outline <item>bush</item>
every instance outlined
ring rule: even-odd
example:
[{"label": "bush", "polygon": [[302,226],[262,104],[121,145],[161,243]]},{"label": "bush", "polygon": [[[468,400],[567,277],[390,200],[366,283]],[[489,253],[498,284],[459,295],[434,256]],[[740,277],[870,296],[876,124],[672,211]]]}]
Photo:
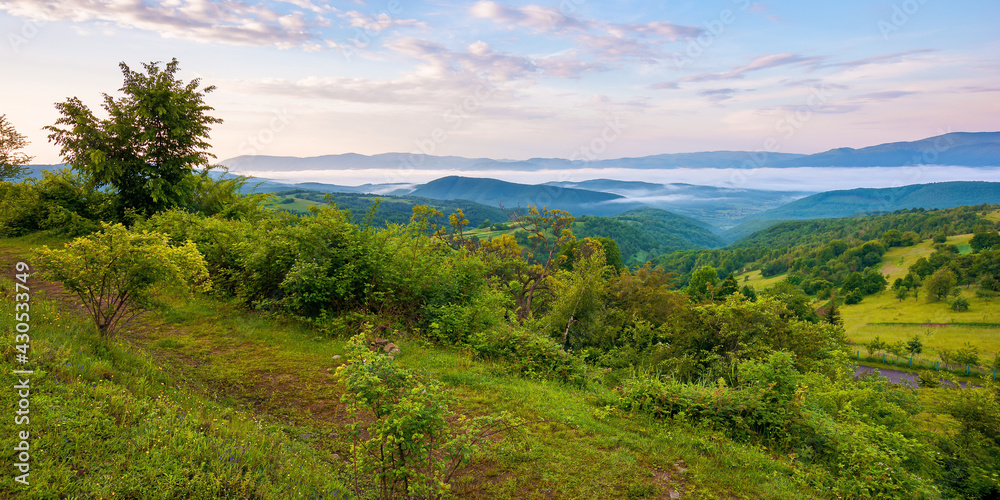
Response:
[{"label": "bush", "polygon": [[178,285],[187,285],[187,291],[195,289],[209,290],[210,282],[204,260],[193,243],[189,242],[179,246],[170,246],[165,235],[153,232],[130,232],[120,224],[105,225],[102,231],[85,238],[77,238],[60,251],[44,247],[38,254],[40,264],[48,278],[60,281],[80,298],[102,336],[110,337],[140,313],[160,305],[154,297],[158,286],[183,288]]},{"label": "bush", "polygon": [[863,299],[863,295],[861,291],[857,289],[854,289],[847,293],[844,300],[844,305],[850,305],[859,304]]},{"label": "bush", "polygon": [[955,297],[949,301],[949,304],[952,309],[959,312],[964,312],[969,310],[970,305],[967,299],[963,297]]},{"label": "bush", "polygon": [[488,438],[519,425],[505,415],[468,419],[451,411],[452,398],[437,380],[399,367],[391,356],[368,351],[366,332],[352,338],[348,345],[347,362],[336,370],[348,391],[341,400],[350,405],[353,422],[347,426],[352,434],[353,476],[353,489],[358,498],[368,498],[365,493],[374,492],[378,498],[440,498],[447,493],[455,472],[469,461],[469,457],[489,443]]},{"label": "bush", "polygon": [[0,182],[0,235],[17,236],[44,230],[60,236],[75,237],[89,234],[101,228],[100,222],[113,220],[112,195],[94,189],[80,176],[65,169],[54,173],[45,171],[41,179],[32,178],[19,183]]},{"label": "bush", "polygon": [[476,354],[486,358],[503,360],[510,363],[514,371],[525,377],[551,379],[578,386],[584,386],[588,382],[586,366],[582,358],[566,352],[552,339],[533,333],[522,327],[510,324],[503,324],[492,328],[472,332],[469,337],[468,345]]}]

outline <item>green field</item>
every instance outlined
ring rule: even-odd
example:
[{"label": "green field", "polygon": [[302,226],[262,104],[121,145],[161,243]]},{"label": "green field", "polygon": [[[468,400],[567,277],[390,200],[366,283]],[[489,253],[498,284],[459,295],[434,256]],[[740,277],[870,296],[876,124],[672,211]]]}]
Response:
[{"label": "green field", "polygon": [[[922,290],[917,300],[911,297],[903,301],[896,299],[892,290],[887,290],[875,295],[865,297],[860,304],[842,306],[841,312],[848,339],[858,345],[864,355],[862,346],[877,336],[886,342],[907,341],[919,334],[925,346],[923,359],[937,360],[936,349],[954,349],[968,343],[979,348],[981,362],[988,365],[1000,351],[1000,300],[975,297],[975,287],[962,289],[962,296],[970,302],[970,310],[963,312],[952,311],[946,301],[928,302]],[[934,253],[933,242],[929,239],[917,245],[891,248],[883,257],[882,270],[890,284],[897,278],[904,278],[910,266],[922,257],[928,257]],[[738,281],[743,284],[744,276],[750,276],[748,283],[758,290],[764,290],[784,280],[787,273],[764,279],[758,269],[739,276]],[[962,253],[972,252],[969,243],[973,234],[949,236],[946,244],[957,245]],[[826,301],[816,301],[813,305],[819,309]]]},{"label": "green field", "polygon": [[294,212],[308,212],[309,207],[326,205],[324,203],[318,202],[300,198],[293,197],[294,203],[275,203],[273,207]]},{"label": "green field", "polygon": [[[784,280],[787,276],[787,274],[782,274],[766,278],[762,276],[761,270],[754,270],[737,276],[736,275],[737,280],[740,285],[748,284],[756,290],[764,290],[771,287]],[[749,280],[745,279],[749,276]]]},{"label": "green field", "polygon": [[[919,334],[925,345],[924,359],[936,359],[936,348],[954,349],[968,343],[979,348],[981,360],[987,365],[1000,350],[1000,303],[995,299],[984,299],[975,297],[975,287],[962,289],[962,296],[970,302],[969,310],[964,312],[953,311],[945,301],[929,302],[923,292],[917,299],[911,297],[903,301],[895,298],[892,290],[887,290],[876,295],[866,297],[860,304],[844,306],[841,311],[848,337],[854,343],[865,344],[876,336],[888,342],[905,341]],[[931,239],[911,247],[898,247],[890,249],[883,258],[882,272],[887,275],[890,283],[906,275],[909,267],[921,257],[927,257],[934,252]],[[967,246],[972,234],[949,236],[947,243],[961,247]],[[996,324],[998,327],[982,326],[964,326],[959,324]]]}]

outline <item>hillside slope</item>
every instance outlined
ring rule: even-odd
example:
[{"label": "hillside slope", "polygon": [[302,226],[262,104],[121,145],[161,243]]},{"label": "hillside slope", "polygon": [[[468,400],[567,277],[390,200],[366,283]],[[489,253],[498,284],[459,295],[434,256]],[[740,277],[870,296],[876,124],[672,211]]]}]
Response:
[{"label": "hillside slope", "polygon": [[608,237],[615,240],[622,254],[623,263],[632,266],[640,265],[657,256],[679,250],[722,247],[726,242],[712,232],[708,225],[700,221],[664,210],[646,207],[639,207],[614,216],[606,217],[579,217],[573,229],[576,238],[595,237]]},{"label": "hillside slope", "polygon": [[897,210],[918,208],[931,209],[942,209],[966,205],[993,204],[1000,203],[1000,183],[992,182],[958,181],[927,184],[919,184],[893,188],[872,189],[868,188],[832,191],[812,195],[762,213],[751,218],[760,220],[783,219],[811,219],[847,217],[868,212],[892,212]]},{"label": "hillside slope", "polygon": [[469,200],[486,205],[496,207],[501,205],[507,208],[525,207],[529,205],[565,210],[575,215],[610,215],[617,214],[641,205],[614,194],[586,190],[548,186],[519,184],[492,179],[448,176],[418,186],[407,194],[414,196],[437,199],[458,199]]}]

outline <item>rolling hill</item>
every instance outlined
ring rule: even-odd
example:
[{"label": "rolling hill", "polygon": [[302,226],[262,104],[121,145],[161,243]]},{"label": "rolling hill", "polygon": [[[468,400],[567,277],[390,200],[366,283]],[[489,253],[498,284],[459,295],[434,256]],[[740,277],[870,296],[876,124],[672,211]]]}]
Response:
[{"label": "rolling hill", "polygon": [[714,226],[725,228],[733,225],[738,221],[807,196],[814,193],[802,191],[776,191],[728,188],[680,183],[663,184],[633,181],[622,181],[606,179],[596,179],[579,182],[550,182],[545,185],[550,185],[611,193],[620,195],[650,207],[662,209],[706,222]]},{"label": "rolling hill", "polygon": [[615,194],[553,186],[520,184],[490,179],[450,176],[441,178],[419,186],[404,194],[435,199],[458,199],[469,200],[489,206],[511,208],[533,205],[569,211],[574,215],[614,215],[642,205]]},{"label": "rolling hill", "polygon": [[724,245],[725,241],[714,233],[709,225],[697,220],[660,209],[645,207],[639,207],[614,216],[606,217],[579,216],[573,230],[575,236],[580,239],[588,237],[608,237],[614,239],[620,249],[624,264],[632,266],[641,265],[652,258],[675,251],[708,248],[716,248]]},{"label": "rolling hill", "polygon": [[988,182],[942,182],[944,183],[921,184],[893,188],[871,189],[867,188],[826,192],[812,195],[764,212],[750,218],[762,220],[785,219],[811,219],[848,217],[856,214],[890,212],[902,209],[922,208],[929,209],[949,208],[965,205],[993,204],[1000,203],[1000,183]]}]

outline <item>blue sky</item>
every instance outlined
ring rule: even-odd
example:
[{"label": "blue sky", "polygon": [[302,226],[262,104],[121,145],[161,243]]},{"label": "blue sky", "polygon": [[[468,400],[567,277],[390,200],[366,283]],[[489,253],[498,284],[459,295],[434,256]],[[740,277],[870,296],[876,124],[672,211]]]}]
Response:
[{"label": "blue sky", "polygon": [[41,128],[56,121],[55,103],[75,95],[97,109],[102,91],[112,93],[121,86],[120,61],[138,69],[141,62],[179,60],[183,79],[198,78],[219,88],[206,99],[224,123],[212,129],[213,152],[220,160],[244,154],[307,156],[344,153],[422,152],[439,155],[520,159],[535,157],[610,158],[711,150],[763,150],[804,153],[928,137],[951,131],[1000,131],[1000,2],[924,0],[810,2],[782,1],[637,2],[578,0],[523,2],[314,2],[310,0],[259,3],[197,0],[139,1],[50,1],[6,0],[0,4],[0,61],[5,71],[0,112],[33,142],[27,151],[43,164],[61,160]]}]

